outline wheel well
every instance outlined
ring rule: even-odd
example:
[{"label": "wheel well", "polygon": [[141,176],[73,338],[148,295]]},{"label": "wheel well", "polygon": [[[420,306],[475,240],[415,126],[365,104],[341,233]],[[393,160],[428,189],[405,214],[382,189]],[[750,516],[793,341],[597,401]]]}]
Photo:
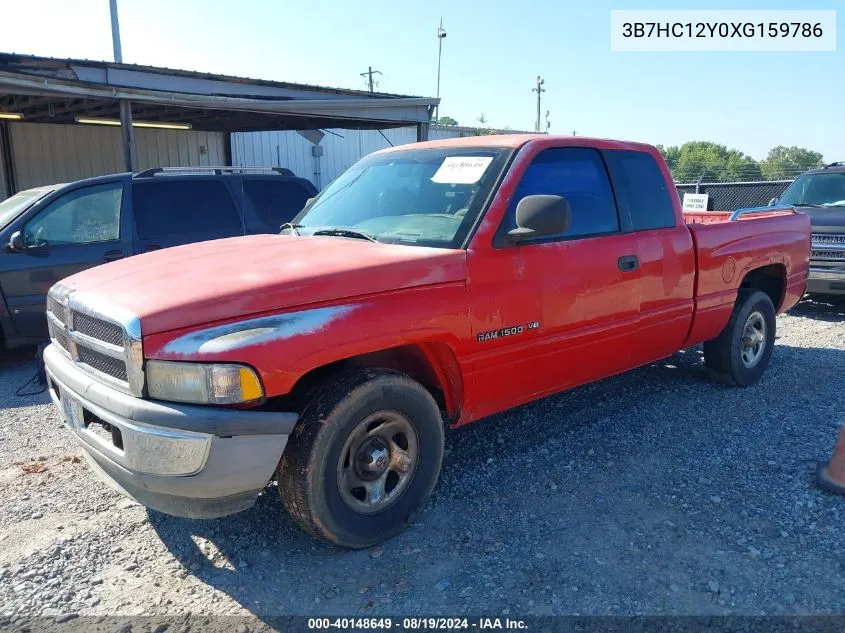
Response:
[{"label": "wheel well", "polygon": [[463,387],[460,369],[454,354],[447,345],[440,343],[424,343],[401,346],[377,351],[336,361],[314,369],[299,378],[288,395],[281,397],[288,401],[293,400],[293,404],[299,411],[303,407],[311,391],[340,372],[353,368],[376,367],[391,369],[404,373],[424,386],[430,393],[445,414],[444,418],[451,424],[459,418]]},{"label": "wheel well", "polygon": [[786,274],[785,267],[780,264],[773,264],[754,269],[748,272],[740,284],[740,289],[750,289],[759,290],[767,294],[771,300],[777,312],[783,300],[786,283]]}]

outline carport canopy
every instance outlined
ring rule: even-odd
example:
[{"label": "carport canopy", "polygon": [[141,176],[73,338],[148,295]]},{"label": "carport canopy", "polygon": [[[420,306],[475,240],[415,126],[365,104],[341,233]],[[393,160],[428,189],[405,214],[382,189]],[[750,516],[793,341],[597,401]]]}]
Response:
[{"label": "carport canopy", "polygon": [[[417,140],[426,140],[433,110],[439,99],[330,88],[121,63],[40,57],[0,53],[0,113],[20,115],[19,120],[32,123],[76,124],[81,119],[121,120],[126,169],[135,172],[133,123],[188,124],[192,129],[225,133],[276,130],[310,130],[327,128],[372,129],[417,126]],[[1,130],[0,151],[5,149],[8,130]],[[4,162],[8,167],[11,156],[4,153]],[[0,126],[8,125],[8,119],[0,119]]]}]

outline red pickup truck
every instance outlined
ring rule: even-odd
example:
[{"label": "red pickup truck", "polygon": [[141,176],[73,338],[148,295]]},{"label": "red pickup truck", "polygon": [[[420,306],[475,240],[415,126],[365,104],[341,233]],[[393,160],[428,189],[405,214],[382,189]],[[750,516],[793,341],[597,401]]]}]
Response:
[{"label": "red pickup truck", "polygon": [[166,513],[196,518],[221,516],[249,508],[275,474],[283,504],[300,525],[314,535],[346,547],[366,547],[394,535],[411,523],[435,486],[443,457],[444,425],[459,426],[536,399],[640,366],[703,342],[706,365],[717,379],[746,387],[757,381],[769,362],[775,339],[775,315],[794,306],[806,289],[810,243],[810,220],[790,208],[733,214],[682,214],[671,176],[658,152],[649,145],[576,137],[518,135],[474,137],[396,147],[365,157],[326,188],[278,235],[238,237],[173,248],[103,265],[63,280],[49,291],[48,312],[52,342],[44,354],[52,399],[103,480],[143,504]]}]

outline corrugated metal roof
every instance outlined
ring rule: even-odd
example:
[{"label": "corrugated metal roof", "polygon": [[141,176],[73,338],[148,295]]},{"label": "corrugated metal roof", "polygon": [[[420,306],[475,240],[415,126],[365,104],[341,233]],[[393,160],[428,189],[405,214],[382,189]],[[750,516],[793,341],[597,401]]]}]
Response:
[{"label": "corrugated metal roof", "polygon": [[360,96],[370,98],[426,98],[419,96],[377,92],[370,93],[364,90],[322,86],[314,84],[303,84],[264,79],[180,69],[127,63],[120,63],[103,60],[93,60],[73,58],[60,58],[0,52],[0,64],[5,62],[24,61],[39,63],[54,63],[62,65],[83,65],[104,68],[131,70],[175,76],[208,79],[265,86],[322,91],[353,96]]},{"label": "corrugated metal roof", "polygon": [[306,129],[337,127],[360,128],[384,128],[430,122],[431,114],[439,99],[366,92],[254,79],[112,62],[63,59],[0,53],[0,108],[23,113],[27,122],[72,124],[80,117],[118,118],[117,105],[122,99],[131,102],[136,119],[153,122],[188,122],[197,130],[228,131]]}]

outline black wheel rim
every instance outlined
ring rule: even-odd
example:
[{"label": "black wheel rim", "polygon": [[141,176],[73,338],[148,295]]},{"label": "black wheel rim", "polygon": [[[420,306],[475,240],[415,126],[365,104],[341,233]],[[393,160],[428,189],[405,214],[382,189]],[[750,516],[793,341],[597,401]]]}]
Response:
[{"label": "black wheel rim", "polygon": [[396,411],[379,411],[368,416],[355,427],[346,441],[339,457],[337,468],[337,481],[341,497],[348,507],[361,514],[373,514],[388,508],[400,498],[412,480],[417,466],[419,454],[419,443],[415,428],[407,417]]}]

